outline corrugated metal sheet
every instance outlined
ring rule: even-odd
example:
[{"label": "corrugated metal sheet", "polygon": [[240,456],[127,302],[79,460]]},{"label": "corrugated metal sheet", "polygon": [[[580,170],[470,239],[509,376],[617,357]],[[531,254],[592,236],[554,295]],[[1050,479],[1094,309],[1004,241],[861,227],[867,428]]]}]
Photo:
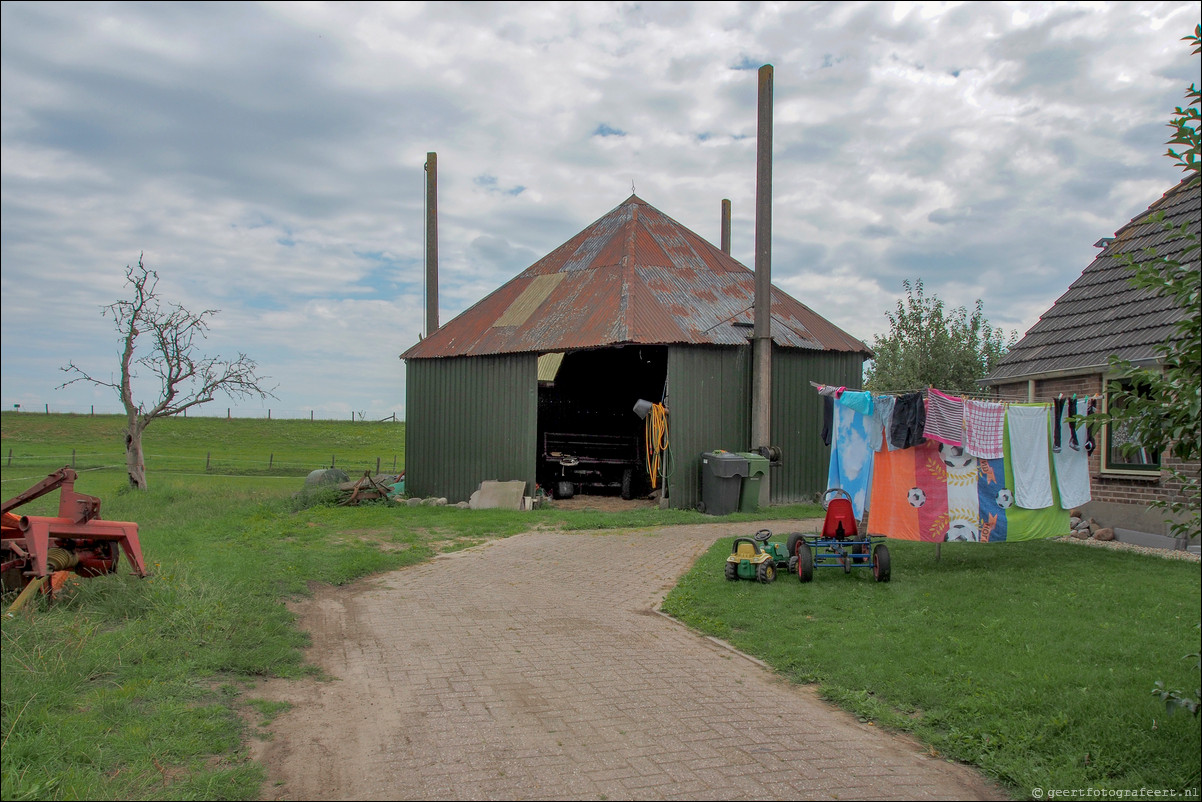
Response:
[{"label": "corrugated metal sheet", "polygon": [[[700,453],[713,450],[744,451],[750,449],[751,347],[721,347],[670,347],[668,367],[669,393],[668,406],[673,472],[668,482],[671,507],[692,510],[701,499]],[[862,354],[821,352],[774,348],[772,390],[772,440],[782,451],[782,465],[771,469],[771,503],[793,503],[813,498],[825,490],[830,449],[821,442],[822,402],[809,381],[859,388],[864,360]]]},{"label": "corrugated metal sheet", "polygon": [[[404,359],[573,350],[628,343],[647,344],[745,345],[748,330],[731,324],[749,320],[754,296],[754,273],[690,230],[633,195],[628,200],[405,353]],[[803,349],[869,353],[868,347],[777,288],[772,289],[772,336],[776,345]],[[551,275],[560,277],[555,287],[547,280]]]},{"label": "corrugated metal sheet", "polygon": [[[1185,226],[1197,236],[1202,228],[1202,184],[1185,179],[1148,209],[1117,232],[1114,239],[1043,316],[1009,352],[985,382],[996,384],[1067,369],[1105,367],[1111,354],[1136,362],[1156,358],[1156,346],[1175,336],[1174,325],[1188,314],[1167,298],[1132,285],[1129,280],[1133,274],[1122,258],[1125,253],[1142,260],[1147,248],[1154,248],[1159,257],[1180,259],[1188,242],[1149,217],[1160,211],[1170,225]],[[1194,270],[1200,269],[1198,250],[1187,257]]]},{"label": "corrugated metal sheet", "polygon": [[406,362],[406,488],[411,495],[445,497],[451,502],[466,501],[483,480],[526,480],[528,493],[534,491],[537,441],[537,358],[535,354],[521,355],[452,358],[435,360],[413,360]]},{"label": "corrugated metal sheet", "polygon": [[714,450],[745,451],[749,448],[750,407],[751,346],[745,345],[740,347],[670,347],[668,355],[668,387],[669,431],[672,471],[668,479],[668,494],[671,507],[679,509],[694,509],[701,499],[699,475],[701,453]]},{"label": "corrugated metal sheet", "polygon": [[782,466],[771,469],[770,496],[773,504],[795,503],[812,500],[826,490],[830,450],[821,440],[823,417],[822,398],[808,382],[815,382],[858,389],[862,383],[863,359],[857,354],[830,352],[806,352],[774,349],[772,379],[772,409],[771,418],[772,444],[782,448]]}]

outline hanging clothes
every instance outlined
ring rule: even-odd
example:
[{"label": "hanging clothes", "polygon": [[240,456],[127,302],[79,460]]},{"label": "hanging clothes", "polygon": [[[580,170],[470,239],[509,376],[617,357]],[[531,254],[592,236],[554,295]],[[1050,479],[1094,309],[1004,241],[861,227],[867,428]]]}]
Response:
[{"label": "hanging clothes", "polygon": [[845,390],[836,397],[838,402],[863,415],[872,415],[874,406],[873,396],[868,392],[864,391],[857,391]]},{"label": "hanging clothes", "polygon": [[924,431],[924,437],[952,446],[962,447],[964,420],[963,398],[947,395],[933,388],[928,391],[927,399],[926,420]]},{"label": "hanging clothes", "polygon": [[964,437],[963,446],[966,452],[979,458],[988,459],[1003,459],[1003,448],[1005,408],[1001,403],[995,402],[965,399],[963,403],[964,411]]},{"label": "hanging clothes", "polygon": [[833,438],[827,485],[828,490],[838,488],[845,490],[851,498],[854,514],[857,520],[862,520],[867,506],[872,477],[873,452],[869,445],[870,439],[868,431],[871,418],[841,404],[835,404],[833,412]]},{"label": "hanging clothes", "polygon": [[1085,412],[1085,400],[1073,398],[1069,399],[1058,419],[1053,421],[1053,426],[1059,430],[1061,442],[1065,445],[1058,451],[1053,451],[1052,460],[1055,471],[1061,506],[1067,509],[1077,508],[1091,500],[1090,481],[1088,462],[1089,454],[1085,449],[1071,447],[1076,431],[1070,431],[1070,417]]},{"label": "hanging clothes", "polygon": [[870,445],[874,451],[880,451],[886,448],[893,448],[892,444],[888,442],[888,434],[891,424],[896,398],[888,395],[875,395],[873,399],[872,429],[870,433]]},{"label": "hanging clothes", "polygon": [[1042,509],[1052,506],[1054,502],[1052,491],[1049,457],[1049,410],[1047,405],[1012,405],[1007,410],[1006,420],[1010,447],[1010,462],[1014,475],[1014,493],[1016,505],[1028,509]]},{"label": "hanging clothes", "polygon": [[926,418],[925,405],[920,391],[900,395],[896,399],[889,433],[890,445],[896,449],[906,449],[925,442],[923,435]]},{"label": "hanging clothes", "polygon": [[833,429],[833,417],[834,397],[829,395],[822,395],[823,407],[823,427],[821,431],[821,438],[825,446],[831,446]]}]

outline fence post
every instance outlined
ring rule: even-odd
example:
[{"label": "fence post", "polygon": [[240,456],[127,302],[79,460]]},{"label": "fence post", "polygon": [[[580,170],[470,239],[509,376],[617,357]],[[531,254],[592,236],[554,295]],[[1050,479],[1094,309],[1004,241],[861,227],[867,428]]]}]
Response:
[{"label": "fence post", "polygon": [[379,475],[380,469],[380,457],[377,457],[376,462],[376,469],[375,473]]},{"label": "fence post", "polygon": [[12,448],[10,448],[8,453],[7,464],[9,466],[11,466],[12,458]]},{"label": "fence post", "polygon": [[311,423],[314,419],[314,413],[312,409],[311,412]]},{"label": "fence post", "polygon": [[210,464],[211,452],[206,452],[206,465],[205,469],[207,473],[210,468]]},{"label": "fence post", "polygon": [[72,448],[72,455],[71,462],[72,468],[76,468],[76,449]]},{"label": "fence post", "polygon": [[94,416],[94,405],[92,405],[91,408],[90,412],[90,416]]},{"label": "fence post", "polygon": [[335,468],[335,455],[332,455],[331,460],[331,468]]},{"label": "fence post", "polygon": [[48,403],[46,403],[45,406],[45,413],[48,414],[49,414]]},{"label": "fence post", "polygon": [[394,453],[394,457],[392,467],[393,473],[396,469],[397,457]]},{"label": "fence post", "polygon": [[271,420],[271,409],[269,408],[268,410],[267,419],[270,420]]},{"label": "fence post", "polygon": [[271,453],[269,459],[269,469],[271,469],[273,464],[274,455],[275,454]]},{"label": "fence post", "polygon": [[227,408],[227,420],[230,420],[231,418],[231,412],[230,408]]}]

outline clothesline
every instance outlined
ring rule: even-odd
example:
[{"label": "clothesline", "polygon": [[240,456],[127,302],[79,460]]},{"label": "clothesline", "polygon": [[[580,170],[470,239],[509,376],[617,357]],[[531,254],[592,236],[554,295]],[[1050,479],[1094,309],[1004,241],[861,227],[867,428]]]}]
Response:
[{"label": "clothesline", "polygon": [[[1007,406],[1012,405],[1051,404],[1053,401],[1019,401],[999,399],[986,395],[962,392],[953,394],[948,391],[947,395],[951,395],[972,400],[993,402]],[[914,393],[921,393],[925,397],[930,389],[938,389],[931,386],[925,388],[887,391],[889,392],[870,392],[874,395],[881,396],[895,396]],[[1084,400],[1102,400],[1103,394],[1098,393],[1091,394],[1075,394],[1076,398]],[[821,383],[810,380],[809,383],[816,389],[835,386]],[[1061,392],[1057,397],[1066,398],[1065,394]]]}]

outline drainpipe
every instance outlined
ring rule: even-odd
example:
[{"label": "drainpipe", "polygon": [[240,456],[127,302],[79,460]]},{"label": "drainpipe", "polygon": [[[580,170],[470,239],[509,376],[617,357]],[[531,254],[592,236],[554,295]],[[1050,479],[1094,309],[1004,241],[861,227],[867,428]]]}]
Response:
[{"label": "drainpipe", "polygon": [[438,241],[437,208],[437,156],[435,152],[428,152],[425,165],[426,177],[426,337],[430,336],[439,328],[438,313]]},{"label": "drainpipe", "polygon": [[729,256],[731,252],[731,202],[728,198],[721,201],[721,249],[725,254]]},{"label": "drainpipe", "polygon": [[[758,99],[756,210],[755,237],[755,294],[754,305],[752,403],[751,418],[751,448],[756,449],[771,446],[771,380],[772,358],[771,319],[771,214],[773,65],[764,65],[759,69]],[[762,498],[767,495],[766,490],[761,490]],[[763,484],[767,485],[767,475]]]}]

